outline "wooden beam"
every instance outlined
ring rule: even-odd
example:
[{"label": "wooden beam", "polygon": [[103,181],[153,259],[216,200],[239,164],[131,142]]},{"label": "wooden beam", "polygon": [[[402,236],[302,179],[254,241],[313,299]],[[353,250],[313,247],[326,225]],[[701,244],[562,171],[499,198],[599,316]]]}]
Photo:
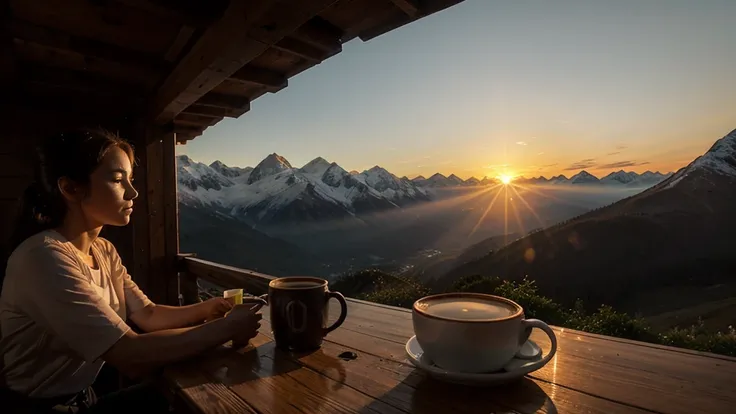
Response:
[{"label": "wooden beam", "polygon": [[164,19],[197,28],[204,28],[212,24],[221,18],[228,4],[228,0],[187,1],[177,0],[115,0],[118,2],[156,15]]},{"label": "wooden beam", "polygon": [[195,137],[201,135],[206,127],[193,127],[181,125],[174,124],[173,133],[184,135],[190,137]]},{"label": "wooden beam", "polygon": [[173,120],[175,116],[278,41],[293,32],[310,19],[338,0],[278,0],[278,7],[270,7],[276,2],[272,0],[232,0],[222,19],[212,25],[199,39],[162,84],[151,105],[150,112],[153,119],[160,124]]},{"label": "wooden beam", "polygon": [[222,117],[217,117],[202,115],[191,114],[183,112],[178,115],[174,121],[175,125],[203,126],[212,126],[224,118]]},{"label": "wooden beam", "polygon": [[301,40],[328,51],[337,49],[341,49],[342,43],[341,39],[344,34],[342,30],[317,15],[297,29],[293,36]]},{"label": "wooden beam", "polygon": [[400,9],[407,15],[412,18],[416,16],[419,12],[419,7],[417,4],[417,0],[389,0]]},{"label": "wooden beam", "polygon": [[164,19],[154,14],[111,0],[10,0],[13,12],[14,19],[31,22],[44,27],[52,27],[72,35],[95,39],[127,49],[133,49],[158,56],[162,55],[171,42],[174,35],[181,25],[174,20]]},{"label": "wooden beam", "polygon": [[332,51],[327,51],[291,37],[287,37],[274,44],[273,48],[295,55],[315,63],[319,63],[331,56],[339,52],[342,48]]},{"label": "wooden beam", "polygon": [[273,0],[248,1],[243,0],[232,0],[223,17],[206,31],[182,59],[159,88],[150,110],[152,118],[160,124],[173,120],[177,114],[193,103],[266,49],[267,45],[254,40],[247,36],[245,28],[254,23],[271,5]]},{"label": "wooden beam", "polygon": [[74,36],[62,31],[16,20],[10,23],[8,29],[15,38],[58,49],[65,49],[91,58],[95,58],[137,67],[148,70],[151,76],[159,76],[170,68],[168,64],[156,56],[105,43],[95,39],[91,39],[78,36]]},{"label": "wooden beam", "polygon": [[238,109],[249,106],[250,102],[249,98],[244,96],[223,94],[219,93],[210,92],[197,100],[195,104],[229,109]]},{"label": "wooden beam", "polygon": [[143,102],[146,91],[141,85],[136,85],[119,82],[114,82],[91,73],[80,72],[58,68],[45,67],[34,65],[24,65],[22,72],[22,79],[27,82],[88,94],[93,96],[106,97],[116,97],[128,103],[138,103]]},{"label": "wooden beam", "polygon": [[237,81],[244,82],[253,83],[265,86],[271,89],[279,90],[285,88],[288,84],[288,78],[284,75],[275,71],[250,65],[246,65],[230,76],[230,79]]},{"label": "wooden beam", "polygon": [[237,111],[230,109],[210,106],[206,106],[197,104],[192,104],[183,111],[182,113],[192,114],[204,116],[221,117],[235,117],[237,112]]},{"label": "wooden beam", "polygon": [[169,62],[177,61],[185,47],[195,32],[194,28],[187,26],[182,26],[179,31],[176,37],[172,43],[169,47],[164,57],[165,60]]}]

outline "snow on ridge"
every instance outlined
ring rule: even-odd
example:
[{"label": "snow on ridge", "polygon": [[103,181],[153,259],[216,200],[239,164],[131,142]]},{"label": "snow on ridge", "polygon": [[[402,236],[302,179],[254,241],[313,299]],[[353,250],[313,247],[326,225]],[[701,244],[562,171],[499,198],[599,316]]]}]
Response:
[{"label": "snow on ridge", "polygon": [[289,162],[283,157],[275,153],[272,153],[259,163],[251,172],[249,177],[246,183],[251,184],[265,177],[274,175],[286,170],[294,169]]},{"label": "snow on ridge", "polygon": [[321,176],[333,165],[322,157],[318,157],[306,164],[302,167],[300,169],[303,173]]},{"label": "snow on ridge", "polygon": [[720,175],[731,176],[736,176],[736,129],[715,142],[711,148],[704,154],[698,157],[686,167],[681,169],[671,177],[670,181],[665,188],[672,188],[693,171],[698,170],[703,170]]}]

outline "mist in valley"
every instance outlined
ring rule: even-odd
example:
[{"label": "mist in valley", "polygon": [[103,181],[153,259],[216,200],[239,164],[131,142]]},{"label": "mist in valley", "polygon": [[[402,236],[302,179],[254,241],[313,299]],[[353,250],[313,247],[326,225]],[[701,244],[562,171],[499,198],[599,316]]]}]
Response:
[{"label": "mist in valley", "polygon": [[585,186],[541,186],[511,184],[480,187],[459,187],[432,189],[433,201],[416,204],[393,210],[346,220],[321,221],[314,223],[265,228],[260,229],[268,234],[288,241],[304,249],[324,263],[326,276],[333,277],[341,273],[373,267],[397,272],[457,257],[471,246],[486,241],[485,250],[505,244],[525,235],[641,192],[645,188]]}]

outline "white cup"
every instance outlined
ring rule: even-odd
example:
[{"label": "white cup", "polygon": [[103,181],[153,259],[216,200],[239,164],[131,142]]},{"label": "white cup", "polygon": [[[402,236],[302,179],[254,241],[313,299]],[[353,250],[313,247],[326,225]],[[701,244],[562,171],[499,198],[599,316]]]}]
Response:
[{"label": "white cup", "polygon": [[448,293],[421,298],[414,303],[412,313],[413,325],[417,341],[428,358],[439,367],[453,372],[474,373],[495,372],[503,368],[516,354],[529,337],[533,328],[539,328],[549,336],[552,346],[550,352],[540,361],[540,366],[546,364],[556,353],[557,343],[555,334],[546,323],[535,319],[524,319],[523,307],[508,299],[491,295],[475,293]]}]

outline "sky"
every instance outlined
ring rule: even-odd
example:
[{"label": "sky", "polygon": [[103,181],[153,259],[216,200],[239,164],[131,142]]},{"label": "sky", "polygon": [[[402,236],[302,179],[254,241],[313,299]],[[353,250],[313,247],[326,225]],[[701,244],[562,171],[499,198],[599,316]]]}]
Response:
[{"label": "sky", "polygon": [[367,42],[356,39],[345,44],[341,53],[290,79],[287,89],[263,96],[251,103],[251,110],[236,120],[227,118],[186,145],[177,146],[177,153],[208,164],[217,159],[230,166],[254,166],[269,154],[278,152],[297,168],[320,156],[349,170],[363,171],[378,164],[400,177],[453,173],[463,178],[508,176],[571,175],[583,169],[600,177],[612,171],[674,171],[686,165],[736,126],[736,0],[513,0],[468,0]]}]

